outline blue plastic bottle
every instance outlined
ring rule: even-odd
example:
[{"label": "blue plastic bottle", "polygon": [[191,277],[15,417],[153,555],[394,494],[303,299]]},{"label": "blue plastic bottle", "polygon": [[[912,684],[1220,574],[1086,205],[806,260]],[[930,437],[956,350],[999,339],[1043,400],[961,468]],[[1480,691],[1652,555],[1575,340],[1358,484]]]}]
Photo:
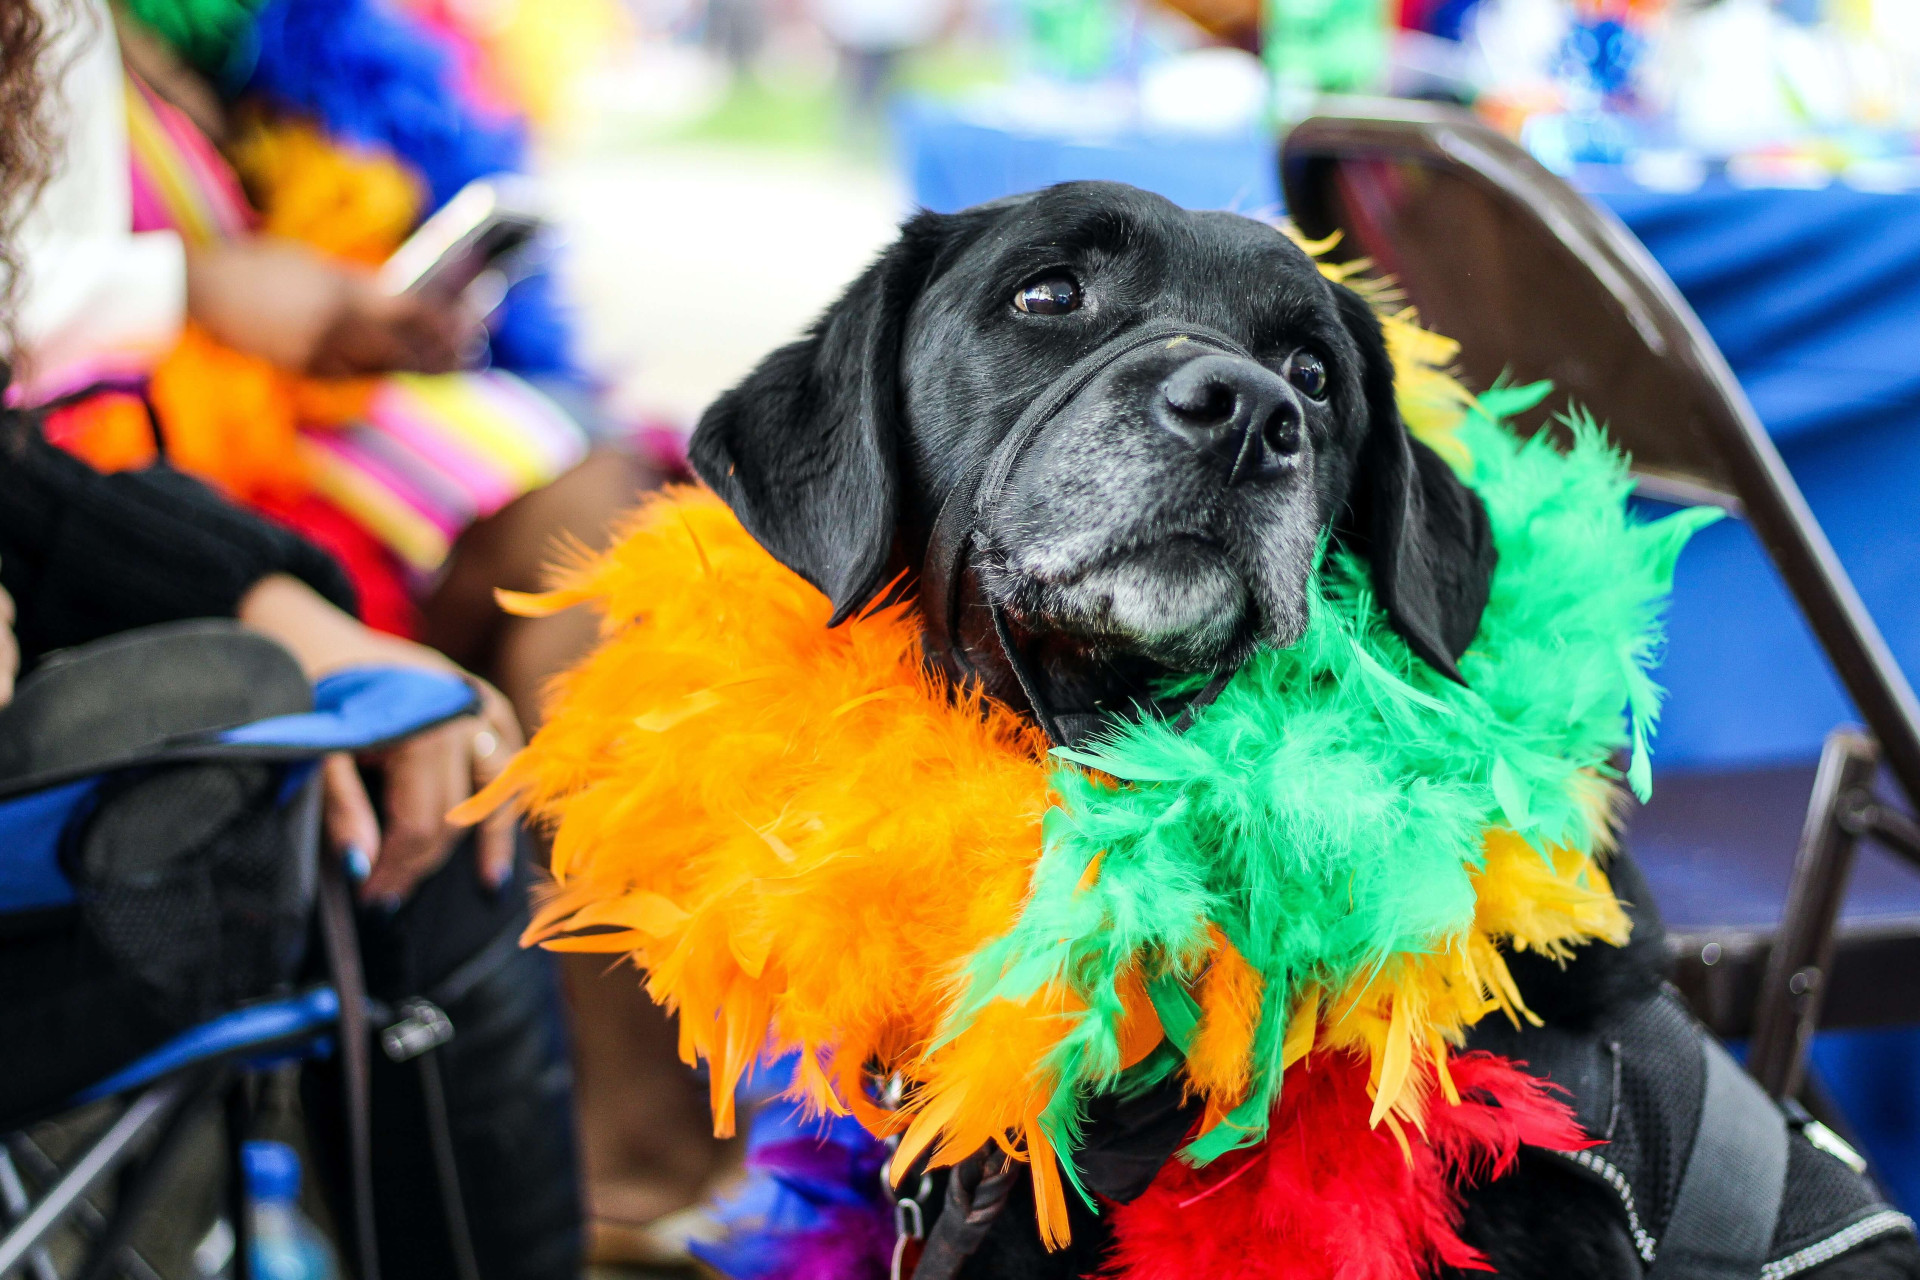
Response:
[{"label": "blue plastic bottle", "polygon": [[338,1280],[339,1272],[334,1252],[317,1228],[298,1209],[302,1165],[296,1152],[283,1142],[251,1141],[243,1144],[242,1160],[252,1218],[251,1266],[255,1280]]}]

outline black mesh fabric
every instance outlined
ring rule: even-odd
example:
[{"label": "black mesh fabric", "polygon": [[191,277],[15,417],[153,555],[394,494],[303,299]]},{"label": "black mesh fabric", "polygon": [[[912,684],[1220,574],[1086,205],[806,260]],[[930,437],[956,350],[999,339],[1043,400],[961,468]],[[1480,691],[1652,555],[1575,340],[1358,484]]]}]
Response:
[{"label": "black mesh fabric", "polygon": [[132,772],[110,783],[67,854],[87,929],[117,968],[134,979],[155,1015],[181,1028],[285,986],[301,960],[315,872],[314,854],[299,800],[283,797],[284,770],[263,763],[192,763]]},{"label": "black mesh fabric", "polygon": [[1665,993],[1632,1006],[1602,1028],[1601,1034],[1619,1046],[1619,1092],[1613,1138],[1596,1152],[1629,1176],[1640,1221],[1656,1240],[1663,1236],[1691,1149],[1705,1094],[1705,1061],[1694,1022],[1675,996]]},{"label": "black mesh fabric", "polygon": [[[1611,1190],[1648,1257],[1666,1232],[1700,1123],[1706,1082],[1703,1030],[1671,988],[1613,1011],[1578,1031],[1555,1027],[1514,1029],[1491,1019],[1475,1030],[1469,1044],[1512,1058],[1528,1070],[1565,1088],[1584,1126],[1604,1142],[1571,1160]],[[1816,1148],[1797,1127],[1790,1126],[1786,1185],[1768,1256],[1775,1261],[1788,1258],[1888,1209],[1870,1182],[1829,1153]]]},{"label": "black mesh fabric", "polygon": [[1869,1182],[1830,1154],[1815,1147],[1797,1127],[1789,1127],[1787,1187],[1770,1250],[1770,1258],[1780,1259],[1834,1235],[1836,1231],[1886,1208]]}]

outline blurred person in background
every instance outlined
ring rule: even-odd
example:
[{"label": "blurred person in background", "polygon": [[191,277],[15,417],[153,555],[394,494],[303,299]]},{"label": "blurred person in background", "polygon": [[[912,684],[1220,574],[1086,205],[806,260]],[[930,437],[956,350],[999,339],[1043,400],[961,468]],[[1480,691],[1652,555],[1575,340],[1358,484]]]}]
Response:
[{"label": "blurred person in background", "polygon": [[[508,617],[494,603],[495,589],[539,590],[543,563],[567,547],[604,545],[608,522],[652,478],[595,424],[590,388],[571,365],[565,321],[538,276],[513,289],[489,331],[456,301],[385,294],[372,274],[423,215],[474,178],[516,167],[523,139],[504,109],[467,100],[471,67],[447,30],[377,3],[276,0],[263,8],[166,0],[65,0],[57,19],[62,164],[32,210],[22,240],[24,402],[48,404],[47,436],[103,471],[145,467],[159,456],[328,550],[347,568],[368,625],[423,642],[499,684],[528,731],[539,723],[541,685],[591,643],[596,620],[584,609],[538,619]],[[624,1245],[620,1237],[696,1200],[723,1157],[708,1128],[703,1091],[676,1058],[672,1029],[627,976],[585,959],[565,966],[576,1028],[591,1197],[614,1257],[655,1252],[650,1239]],[[402,859],[376,859],[366,897],[424,918]],[[490,348],[492,369],[460,368],[476,348]]]},{"label": "blurred person in background", "polygon": [[769,26],[766,0],[706,0],[702,25],[703,43],[722,58],[736,74],[748,74],[766,42]]},{"label": "blurred person in background", "polygon": [[808,0],[808,11],[846,63],[847,75],[856,110],[867,115],[878,111],[880,99],[902,54],[932,42],[953,19],[956,7],[952,0]]},{"label": "blurred person in background", "polygon": [[[526,922],[527,871],[510,824],[464,833],[446,823],[447,810],[496,775],[521,740],[519,718],[505,696],[428,647],[371,629],[354,617],[355,588],[332,558],[295,532],[252,515],[164,463],[103,474],[46,442],[38,415],[12,408],[0,413],[0,703],[49,652],[142,626],[195,617],[229,616],[280,641],[313,679],[353,664],[408,665],[461,673],[481,695],[482,711],[360,761],[335,756],[324,765],[326,843],[369,864],[359,928],[371,988],[387,1000],[432,989],[457,970],[471,979],[446,1008],[459,1032],[447,1051],[447,1110],[483,1276],[557,1280],[578,1273],[581,1221],[566,1053],[549,958],[509,945]],[[177,241],[131,236],[124,222],[124,173],[89,149],[116,136],[112,117],[87,113],[88,92],[120,83],[104,13],[98,7],[0,0],[0,385],[10,385],[16,358],[79,336],[103,349],[133,350],[162,331],[198,272]],[[13,1105],[43,1105],[51,1099],[17,1099],[53,1060],[116,1062],[154,1045],[165,1032],[135,1004],[113,1009],[70,999],[61,982],[83,976],[90,946],[77,913],[55,913],[0,946],[0,1081]],[[375,1181],[383,1260],[393,1275],[452,1276],[417,1081],[374,1055]],[[263,273],[286,293],[312,287],[333,301],[311,350],[337,358],[442,362],[460,339],[463,318],[354,294],[351,280],[321,291],[322,269],[263,244]],[[306,1096],[323,1162],[339,1127],[326,1114],[339,1095],[315,1063]],[[274,342],[302,332],[302,314],[290,306],[277,320]],[[353,338],[335,333],[354,315],[363,317]]]},{"label": "blurred person in background", "polygon": [[[467,373],[461,365],[489,344],[481,320],[456,299],[386,294],[373,273],[423,215],[471,178],[512,168],[518,135],[452,101],[454,66],[424,28],[367,5],[274,4],[255,17],[246,6],[147,0],[109,11],[104,0],[74,0],[62,110],[66,161],[41,199],[24,241],[23,397],[50,406],[48,436],[104,471],[150,462],[157,448],[142,399],[150,402],[169,461],[332,550],[348,568],[373,626],[425,641],[496,680],[530,729],[538,720],[540,686],[591,640],[592,619],[580,613],[539,620],[507,618],[492,602],[494,589],[538,590],[541,565],[562,540],[598,546],[608,521],[632,500],[641,479],[625,453],[602,447],[555,400],[501,367]],[[550,386],[562,383],[564,334],[550,305],[497,344]],[[270,86],[230,102],[198,68],[231,60],[221,42],[248,53]],[[327,111],[353,110],[360,131],[410,124],[419,164],[370,138],[330,128]]]}]

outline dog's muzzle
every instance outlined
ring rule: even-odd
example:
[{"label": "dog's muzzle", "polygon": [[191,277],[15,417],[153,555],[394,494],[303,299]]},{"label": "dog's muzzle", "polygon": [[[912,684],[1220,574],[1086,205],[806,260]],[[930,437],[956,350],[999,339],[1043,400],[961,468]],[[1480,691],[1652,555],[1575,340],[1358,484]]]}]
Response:
[{"label": "dog's muzzle", "polygon": [[[1228,378],[1229,401],[1224,411],[1201,411],[1212,383],[1226,378],[1223,368],[1263,370],[1240,343],[1203,325],[1152,319],[1112,337],[1056,378],[1023,412],[999,447],[955,485],[941,506],[932,529],[920,580],[927,659],[960,683],[981,682],[983,674],[960,636],[964,583],[973,556],[995,534],[990,514],[1022,457],[1040,431],[1103,371],[1132,353],[1157,343],[1194,342],[1217,353],[1200,357],[1170,378],[1163,390],[1165,425],[1199,448],[1222,453],[1235,479],[1248,463],[1289,447],[1299,428],[1280,420],[1291,397],[1267,394],[1271,389],[1251,377]],[[1073,745],[1102,726],[1098,715],[1061,716],[1052,707],[1039,672],[1017,642],[1004,607],[988,600],[993,642],[1017,681],[1034,718],[1055,746]],[[1184,706],[1172,726],[1183,733],[1195,717],[1225,687],[1233,672],[1219,673]]]}]

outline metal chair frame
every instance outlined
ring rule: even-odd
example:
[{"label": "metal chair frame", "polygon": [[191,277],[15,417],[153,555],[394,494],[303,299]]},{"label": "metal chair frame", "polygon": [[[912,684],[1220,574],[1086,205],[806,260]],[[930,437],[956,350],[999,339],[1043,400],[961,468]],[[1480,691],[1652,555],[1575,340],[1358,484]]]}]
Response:
[{"label": "metal chair frame", "polygon": [[[0,1278],[24,1265],[33,1280],[62,1280],[45,1245],[63,1226],[76,1225],[89,1240],[74,1280],[105,1280],[125,1272],[141,1280],[154,1270],[130,1245],[131,1233],[163,1188],[172,1160],[194,1117],[216,1100],[222,1101],[228,1172],[225,1207],[234,1235],[234,1277],[249,1280],[248,1220],[239,1154],[252,1118],[250,1078],[252,1063],[316,1050],[329,1037],[365,1040],[364,1019],[340,1018],[342,1000],[332,987],[320,987],[291,998],[239,1010],[185,1032],[72,1098],[74,1106],[124,1097],[119,1115],[62,1171],[22,1132],[0,1136]],[[291,802],[306,847],[296,855],[317,860],[320,831],[320,784],[315,772]],[[351,933],[336,927],[322,930],[329,963],[342,989],[358,987],[357,956],[334,955],[343,944],[351,947]],[[344,921],[345,890],[333,874],[322,878],[319,909]],[[101,1215],[88,1198],[114,1178],[119,1184],[113,1214]],[[24,1162],[43,1188],[38,1200],[30,1200],[19,1167]],[[365,1221],[364,1201],[356,1196],[355,1217]]]},{"label": "metal chair frame", "polygon": [[[1874,775],[1884,764],[1911,803],[1920,803],[1920,705],[1731,369],[1686,301],[1637,239],[1610,212],[1590,202],[1510,140],[1458,108],[1400,100],[1328,99],[1288,134],[1279,163],[1290,215],[1307,237],[1347,232],[1336,181],[1341,164],[1364,160],[1414,166],[1464,182],[1537,234],[1532,249],[1559,255],[1557,268],[1582,274],[1600,290],[1611,313],[1595,318],[1630,351],[1643,385],[1657,384],[1661,395],[1640,397],[1631,419],[1636,480],[1646,497],[1721,505],[1750,522],[1869,729],[1836,729],[1827,740],[1803,829],[1782,921],[1772,936],[1748,940],[1751,962],[1766,953],[1756,1000],[1736,1008],[1694,947],[1675,975],[1704,1018],[1722,1034],[1752,1033],[1749,1068],[1773,1096],[1785,1098],[1801,1088],[1807,1046],[1818,1024],[1834,961],[1837,921],[1859,838],[1868,837],[1920,868],[1920,823],[1874,796]],[[1561,388],[1605,420],[1609,415],[1610,386],[1563,378]],[[1513,354],[1463,351],[1463,360],[1511,361]],[[1359,255],[1393,248],[1358,237]],[[1521,377],[1551,376],[1547,368],[1522,368]]]},{"label": "metal chair frame", "polygon": [[[239,1157],[252,1117],[251,1073],[258,1064],[316,1051],[323,1040],[335,1040],[342,1065],[351,1239],[361,1280],[378,1280],[371,1155],[371,1024],[383,1027],[382,1048],[393,1061],[417,1060],[431,1098],[429,1125],[452,1250],[460,1275],[477,1278],[434,1051],[454,1035],[446,1014],[422,1001],[396,1011],[368,999],[345,869],[321,855],[321,780],[314,763],[331,751],[366,750],[399,741],[474,710],[477,698],[465,682],[435,673],[360,667],[331,675],[314,687],[316,713],[270,717],[175,746],[211,759],[231,749],[282,762],[300,782],[284,800],[297,843],[289,856],[317,869],[313,911],[330,985],[230,1012],[182,1033],[69,1099],[68,1106],[124,1097],[123,1110],[63,1172],[21,1134],[0,1133],[0,1280],[24,1265],[35,1280],[60,1280],[45,1246],[52,1233],[73,1222],[92,1239],[75,1280],[104,1280],[124,1272],[142,1280],[153,1271],[128,1245],[131,1231],[162,1188],[168,1164],[192,1117],[218,1097],[224,1101],[228,1167],[226,1211],[234,1234],[233,1274],[239,1280],[250,1276],[249,1219]],[[7,802],[58,793],[71,780],[56,774],[0,792]],[[112,1216],[101,1215],[86,1198],[117,1175],[120,1195]],[[42,1190],[37,1202],[30,1200],[18,1165],[25,1162]]]}]

